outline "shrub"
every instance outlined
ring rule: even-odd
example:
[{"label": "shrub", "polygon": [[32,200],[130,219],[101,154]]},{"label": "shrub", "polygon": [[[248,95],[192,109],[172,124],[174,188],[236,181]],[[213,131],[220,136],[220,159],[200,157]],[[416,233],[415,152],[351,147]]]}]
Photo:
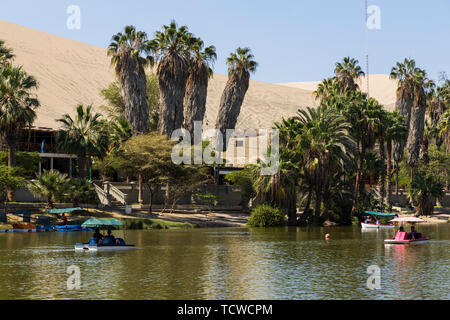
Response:
[{"label": "shrub", "polygon": [[278,208],[271,206],[267,204],[259,205],[252,210],[251,215],[248,221],[247,225],[250,227],[275,227],[282,226],[286,224],[286,218],[284,212]]}]

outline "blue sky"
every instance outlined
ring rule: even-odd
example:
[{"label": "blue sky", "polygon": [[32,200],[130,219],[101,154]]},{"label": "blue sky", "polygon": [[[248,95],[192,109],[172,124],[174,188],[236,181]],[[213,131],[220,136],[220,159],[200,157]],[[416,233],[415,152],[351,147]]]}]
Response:
[{"label": "blue sky", "polygon": [[[203,39],[207,45],[213,44],[217,47],[218,60],[215,66],[215,72],[226,74],[225,58],[238,46],[247,46],[251,48],[259,65],[257,72],[251,78],[272,83],[320,80],[332,74],[335,62],[346,56],[356,57],[364,67],[365,61],[364,0],[270,0],[230,0],[226,1],[206,0],[174,0],[168,1],[138,0],[128,1],[106,0],[0,0],[0,19],[83,42],[103,47],[107,46],[112,35],[122,30],[125,25],[132,24],[152,36],[157,29],[174,19],[180,24],[187,24],[191,32]],[[406,57],[414,58],[419,66],[425,68],[432,78],[437,78],[440,71],[446,71],[450,77],[450,0],[369,0],[369,5],[377,5],[381,10],[381,30],[369,31],[370,73],[389,73],[394,63]],[[68,5],[78,5],[81,10],[81,30],[70,30],[65,26],[68,16],[66,12]]]}]

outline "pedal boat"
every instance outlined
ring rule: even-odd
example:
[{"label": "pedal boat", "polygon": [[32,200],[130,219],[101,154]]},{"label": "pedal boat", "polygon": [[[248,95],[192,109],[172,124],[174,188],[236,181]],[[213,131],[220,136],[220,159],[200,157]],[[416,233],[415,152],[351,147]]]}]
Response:
[{"label": "pedal boat", "polygon": [[6,233],[11,232],[9,233],[13,232],[13,226],[8,224],[0,224],[0,233]]},{"label": "pedal boat", "polygon": [[369,224],[361,222],[362,229],[395,229],[396,227],[395,225],[391,224],[385,225]]},{"label": "pedal boat", "polygon": [[[361,222],[361,225],[362,229],[395,229],[396,225],[392,223],[387,224],[383,224],[367,223]],[[370,211],[366,211],[363,216],[371,216],[375,218],[383,217],[386,218],[393,218],[398,217],[398,215],[393,213],[386,213]]]},{"label": "pedal boat", "polygon": [[[136,248],[135,245],[130,244],[126,244],[124,240],[120,238],[116,238],[118,243],[112,244],[97,244],[92,237],[88,243],[79,243],[75,244],[75,251],[116,251],[131,250]],[[104,230],[113,227],[118,227],[123,226],[122,222],[116,219],[102,219],[94,218],[88,220],[81,225],[81,227],[86,228],[101,228]]]},{"label": "pedal boat", "polygon": [[104,245],[85,243],[81,243],[83,244],[76,244],[75,246],[75,250],[78,251],[117,251],[128,250],[132,250],[136,248],[135,245],[129,245],[125,244],[121,245],[117,244],[118,245]]},{"label": "pedal boat", "polygon": [[[428,243],[430,239],[425,237],[422,233],[418,233],[419,237],[418,239],[409,239],[408,234],[407,232],[397,232],[396,236],[394,238],[386,239],[384,240],[385,244],[421,244]],[[403,217],[401,218],[397,218],[390,221],[388,222],[397,223],[409,223],[413,224],[423,222],[425,221],[421,219],[413,217]]]},{"label": "pedal boat", "polygon": [[13,228],[12,232],[18,233],[17,232],[27,233],[32,232],[36,232],[36,225],[23,223],[16,223],[18,224],[13,224]]}]

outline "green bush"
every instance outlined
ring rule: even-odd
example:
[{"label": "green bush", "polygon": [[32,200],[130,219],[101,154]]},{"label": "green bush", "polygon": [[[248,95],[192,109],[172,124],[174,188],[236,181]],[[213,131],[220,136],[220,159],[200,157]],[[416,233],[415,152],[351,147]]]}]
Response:
[{"label": "green bush", "polygon": [[247,225],[250,227],[274,227],[283,226],[286,224],[286,220],[284,212],[278,208],[266,204],[256,206],[251,212],[251,215],[248,221]]},{"label": "green bush", "polygon": [[120,219],[124,225],[124,229],[131,230],[139,230],[160,229],[187,229],[195,227],[192,224],[167,221],[160,220],[156,219]]}]

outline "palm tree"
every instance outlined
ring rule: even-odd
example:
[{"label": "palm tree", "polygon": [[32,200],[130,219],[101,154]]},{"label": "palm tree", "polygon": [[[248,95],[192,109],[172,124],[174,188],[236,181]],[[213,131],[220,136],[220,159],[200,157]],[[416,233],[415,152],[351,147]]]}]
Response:
[{"label": "palm tree", "polygon": [[437,127],[438,128],[439,136],[443,138],[446,145],[446,149],[447,153],[450,152],[450,109],[447,109],[442,115],[439,123]]},{"label": "palm tree", "polygon": [[412,95],[413,99],[411,112],[410,127],[407,143],[407,152],[408,156],[407,163],[412,169],[412,176],[420,154],[420,147],[422,142],[424,131],[426,107],[426,96],[425,92],[426,78],[426,72],[420,68],[415,68],[410,81],[410,84],[412,88]]},{"label": "palm tree", "polygon": [[426,215],[431,215],[434,210],[434,206],[432,201],[432,197],[439,198],[444,195],[443,186],[440,182],[435,180],[434,176],[424,176],[417,175],[413,179],[408,189],[408,196],[417,202],[417,209],[416,214],[417,216]]},{"label": "palm tree", "polygon": [[69,179],[66,174],[62,174],[55,170],[48,171],[44,171],[42,175],[38,176],[38,179],[30,182],[30,191],[35,195],[41,197],[45,197],[47,202],[46,208],[53,209],[55,201],[62,199],[68,187]]},{"label": "palm tree", "polygon": [[[431,128],[436,129],[440,120],[441,115],[442,115],[446,108],[446,103],[449,97],[449,90],[445,85],[436,87],[433,81],[430,81],[426,84],[427,88],[426,96],[427,94],[427,108],[426,112],[431,121],[430,124]],[[436,141],[436,145],[439,150],[444,140],[438,135],[435,136]]]},{"label": "palm tree", "polygon": [[242,48],[238,47],[235,53],[231,53],[227,60],[228,70],[228,80],[223,92],[220,102],[220,106],[215,128],[220,130],[223,136],[223,149],[225,152],[227,148],[226,141],[226,129],[234,129],[247,91],[249,87],[250,73],[255,72],[258,65],[254,58],[249,48]]},{"label": "palm tree", "polygon": [[[329,195],[330,184],[333,170],[342,169],[347,165],[352,162],[352,156],[355,151],[355,144],[349,133],[349,125],[341,114],[336,109],[319,106],[317,109],[307,108],[307,110],[299,110],[297,119],[301,123],[302,127],[301,133],[298,137],[298,146],[302,153],[305,168],[311,171],[314,178],[315,202],[315,207],[314,221],[317,226],[328,218],[328,212],[331,202],[331,198]],[[323,201],[323,210],[320,209]]]},{"label": "palm tree", "polygon": [[[385,202],[388,206],[391,210],[392,188],[391,184],[392,174],[392,147],[393,143],[406,140],[407,134],[408,134],[405,123],[404,117],[397,110],[391,113],[387,112],[386,127],[385,131],[386,147],[386,153],[387,157],[386,162],[386,198]],[[398,186],[398,181],[397,181],[395,186]]]},{"label": "palm tree", "polygon": [[329,78],[325,79],[320,83],[319,84],[317,88],[313,93],[313,95],[316,99],[320,99],[321,104],[325,99],[335,96],[338,96],[341,92],[341,87],[340,82],[337,81],[336,77],[332,77],[334,78]]},{"label": "palm tree", "polygon": [[335,71],[335,75],[337,80],[340,84],[341,90],[341,95],[348,89],[355,91],[359,88],[356,82],[358,78],[365,75],[360,66],[358,65],[359,61],[353,58],[348,57],[344,57],[342,62],[336,63]]},{"label": "palm tree", "polygon": [[118,117],[108,121],[101,121],[100,126],[101,126],[100,130],[99,141],[97,141],[97,145],[101,150],[97,154],[99,167],[101,168],[102,180],[105,181],[107,177],[107,171],[113,164],[117,162],[117,157],[123,149],[123,144],[132,137],[131,130],[128,122],[123,117]]},{"label": "palm tree", "polygon": [[202,40],[198,38],[193,38],[192,51],[192,57],[189,62],[190,68],[186,86],[186,94],[184,100],[184,128],[189,131],[192,138],[194,131],[194,121],[203,121],[206,108],[206,103],[208,80],[213,74],[211,67],[211,65],[217,58],[215,46],[211,46],[204,48],[204,44]]},{"label": "palm tree", "polygon": [[388,112],[384,111],[381,104],[379,110],[377,117],[375,133],[378,141],[379,157],[383,168],[380,172],[378,180],[377,189],[379,191],[380,197],[379,199],[382,206],[386,205],[385,204],[386,194],[386,172],[385,168],[386,164],[386,147],[385,143],[386,139],[386,132],[388,124]]},{"label": "palm tree", "polygon": [[297,225],[297,188],[299,172],[298,162],[294,158],[299,154],[294,150],[290,150],[286,148],[280,153],[279,169],[277,173],[271,176],[265,175],[261,175],[261,169],[267,166],[265,163],[260,163],[250,166],[250,173],[252,177],[253,185],[256,192],[256,201],[263,203],[268,203],[285,209],[288,217],[288,225],[293,226]]},{"label": "palm tree", "polygon": [[137,31],[134,26],[126,26],[123,33],[118,33],[112,37],[112,41],[109,46],[107,53],[111,58],[111,63],[115,68],[116,74],[120,81],[123,92],[123,96],[125,107],[125,117],[130,124],[134,136],[140,133],[146,133],[148,129],[148,123],[149,113],[147,104],[146,85],[145,67],[153,64],[153,59],[152,55],[153,49],[149,40],[145,32]]},{"label": "palm tree", "polygon": [[86,180],[82,179],[71,179],[69,182],[66,192],[66,194],[67,198],[71,200],[74,208],[77,208],[82,201],[87,201],[89,196],[90,189],[90,185]]},{"label": "palm tree", "polygon": [[280,143],[279,162],[278,170],[276,174],[270,176],[266,175],[261,175],[261,169],[267,166],[266,162],[260,162],[256,165],[249,166],[249,171],[255,192],[257,201],[274,205],[285,209],[288,216],[288,225],[292,226],[297,225],[297,190],[300,174],[301,154],[297,147],[298,143],[297,138],[301,131],[302,124],[295,118],[289,118],[275,123],[274,127],[279,130]]},{"label": "palm tree", "polygon": [[[413,88],[411,84],[416,65],[414,60],[405,58],[403,62],[397,62],[395,66],[391,69],[390,78],[398,80],[397,90],[396,109],[405,119],[405,124],[408,134],[410,130],[411,112],[413,101]],[[404,151],[406,144],[406,139],[403,141],[398,141],[394,143],[394,153],[395,169],[398,181],[399,164],[402,160],[404,155]],[[397,187],[397,193],[398,191],[398,185]]]},{"label": "palm tree", "polygon": [[13,50],[4,46],[5,42],[2,40],[0,40],[0,67],[2,67],[6,65],[9,61],[10,60],[14,58]]},{"label": "palm tree", "polygon": [[367,152],[374,148],[377,138],[377,129],[379,125],[379,119],[382,108],[380,104],[375,99],[371,98],[367,99],[367,95],[359,91],[351,91],[347,90],[346,95],[336,99],[331,106],[335,105],[335,108],[340,109],[347,122],[352,124],[350,129],[350,133],[356,143],[357,157],[356,179],[354,185],[354,202],[353,213],[356,210],[360,195],[364,192],[364,170]]},{"label": "palm tree", "polygon": [[159,120],[158,129],[160,134],[168,135],[170,137],[173,131],[182,127],[183,123],[183,104],[186,91],[186,84],[188,76],[190,55],[192,42],[192,35],[188,31],[188,26],[183,26],[179,27],[174,20],[168,25],[163,25],[163,30],[155,33],[155,39],[151,42],[156,51],[159,60],[157,68],[157,74],[159,78],[160,98],[161,112]]},{"label": "palm tree", "polygon": [[37,83],[34,77],[30,76],[20,67],[15,67],[10,63],[0,69],[0,133],[1,137],[8,146],[8,166],[15,167],[15,148],[21,132],[24,128],[32,125],[36,117],[35,109],[39,106],[39,101],[31,92],[37,89]]},{"label": "palm tree", "polygon": [[[81,104],[76,107],[76,114],[74,119],[68,114],[63,115],[63,117],[57,121],[62,123],[62,129],[58,134],[56,138],[56,142],[59,149],[78,155],[79,167],[79,178],[86,178],[86,172],[85,170],[88,157],[101,155],[104,149],[100,143],[102,136],[100,113],[94,113],[90,105],[86,107]],[[89,163],[87,167],[91,167]]]},{"label": "palm tree", "polygon": [[[108,85],[108,87],[102,89],[100,93],[101,95],[107,103],[98,107],[100,110],[104,111],[104,115],[108,118],[114,120],[118,118],[122,118],[126,120],[125,115],[125,105],[120,82],[116,80]],[[151,73],[146,75],[146,83],[147,105],[149,113],[149,122],[148,127],[149,131],[156,131],[159,117],[159,112],[160,106],[158,78],[156,74]]]}]

